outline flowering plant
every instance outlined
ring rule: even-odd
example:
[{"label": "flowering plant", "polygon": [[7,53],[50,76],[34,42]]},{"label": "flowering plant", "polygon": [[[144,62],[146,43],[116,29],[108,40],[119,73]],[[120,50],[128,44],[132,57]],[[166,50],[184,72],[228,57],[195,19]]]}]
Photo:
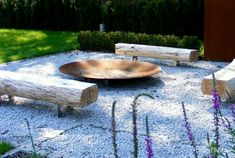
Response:
[{"label": "flowering plant", "polygon": [[[212,108],[214,109],[213,116],[214,134],[214,138],[211,142],[209,134],[207,132],[207,140],[210,152],[208,157],[207,155],[207,158],[219,158],[219,156],[225,157],[228,158],[228,153],[226,153],[224,154],[220,148],[220,141],[219,143],[220,138],[219,127],[222,126],[227,130],[229,135],[230,135],[230,146],[231,152],[235,154],[235,130],[232,128],[231,123],[227,118],[223,116],[220,109],[221,107],[221,100],[216,88],[216,82],[215,78],[214,73],[212,74],[213,80],[212,100]],[[193,151],[195,158],[199,157],[198,156],[197,149],[195,144],[195,140],[192,133],[190,125],[188,121],[188,120],[184,104],[182,102],[182,107],[183,111],[185,126],[187,133],[188,138],[190,142],[190,144],[193,148]],[[235,121],[235,106],[233,103],[232,105],[228,106],[232,113],[233,121]]]}]

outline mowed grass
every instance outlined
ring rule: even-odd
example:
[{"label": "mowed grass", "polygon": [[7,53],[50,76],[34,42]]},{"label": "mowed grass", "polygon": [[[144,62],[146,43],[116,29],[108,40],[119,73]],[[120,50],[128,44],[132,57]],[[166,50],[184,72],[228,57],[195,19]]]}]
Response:
[{"label": "mowed grass", "polygon": [[7,29],[0,29],[0,63],[8,62],[23,59],[53,54],[65,51],[76,49],[78,45],[77,42],[77,33],[75,32],[50,31],[36,30],[27,30]]}]

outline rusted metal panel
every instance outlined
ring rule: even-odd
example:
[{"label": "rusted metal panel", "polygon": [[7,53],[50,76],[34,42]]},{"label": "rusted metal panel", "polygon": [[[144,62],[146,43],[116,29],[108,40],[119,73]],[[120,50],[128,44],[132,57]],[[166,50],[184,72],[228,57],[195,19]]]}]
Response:
[{"label": "rusted metal panel", "polygon": [[235,57],[235,0],[205,0],[204,25],[204,31],[205,53],[205,58],[209,60],[224,61],[232,61]]}]

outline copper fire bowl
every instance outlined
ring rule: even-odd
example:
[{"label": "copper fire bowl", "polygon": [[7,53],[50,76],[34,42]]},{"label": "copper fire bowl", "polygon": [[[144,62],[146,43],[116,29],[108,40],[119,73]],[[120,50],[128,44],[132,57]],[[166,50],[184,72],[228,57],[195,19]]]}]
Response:
[{"label": "copper fire bowl", "polygon": [[68,63],[64,65],[62,65],[59,69],[62,73],[70,75],[76,77],[80,77],[94,79],[124,79],[139,78],[151,76],[157,74],[161,72],[161,68],[157,65],[145,62],[133,61],[114,59],[103,59],[101,60],[85,60]]}]

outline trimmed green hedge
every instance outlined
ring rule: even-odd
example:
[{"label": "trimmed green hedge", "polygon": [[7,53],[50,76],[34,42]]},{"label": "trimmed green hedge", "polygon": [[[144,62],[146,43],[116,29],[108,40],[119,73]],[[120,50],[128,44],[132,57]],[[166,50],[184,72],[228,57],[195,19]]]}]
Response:
[{"label": "trimmed green hedge", "polygon": [[201,41],[195,36],[186,36],[180,37],[172,35],[161,35],[133,33],[129,32],[127,32],[129,33],[116,31],[117,32],[107,32],[109,33],[104,32],[92,31],[94,32],[88,31],[80,31],[78,34],[78,40],[79,48],[82,50],[97,51],[101,51],[114,52],[115,50],[115,44],[118,43],[124,43],[143,44],[147,45],[164,46],[174,47],[185,48],[195,49],[199,50],[201,45]]}]

